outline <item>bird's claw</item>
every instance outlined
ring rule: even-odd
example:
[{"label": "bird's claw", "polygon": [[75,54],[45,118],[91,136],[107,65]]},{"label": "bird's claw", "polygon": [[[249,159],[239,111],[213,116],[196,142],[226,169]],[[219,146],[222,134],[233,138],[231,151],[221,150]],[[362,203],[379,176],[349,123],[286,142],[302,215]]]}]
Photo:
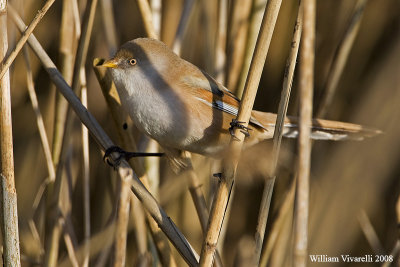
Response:
[{"label": "bird's claw", "polygon": [[[103,161],[104,161],[109,165],[115,169],[118,167],[123,157],[124,159],[125,157],[127,152],[121,148],[117,146],[112,146],[108,148],[107,148],[103,157]],[[117,152],[120,154],[118,158],[114,160],[111,159],[110,155],[115,152]]]},{"label": "bird's claw", "polygon": [[250,136],[249,131],[251,130],[250,128],[243,125],[242,124],[246,122],[242,122],[235,120],[237,119],[232,119],[232,121],[230,123],[229,133],[230,133],[232,137],[233,137],[237,140],[239,140],[240,139],[236,137],[234,133],[234,129],[237,128],[239,128],[241,133],[242,132],[245,136],[245,137],[249,137]]}]

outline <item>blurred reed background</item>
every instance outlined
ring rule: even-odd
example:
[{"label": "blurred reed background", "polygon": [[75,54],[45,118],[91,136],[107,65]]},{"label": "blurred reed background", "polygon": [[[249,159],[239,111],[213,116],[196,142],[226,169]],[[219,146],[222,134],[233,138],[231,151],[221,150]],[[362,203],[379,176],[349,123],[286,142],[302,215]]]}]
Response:
[{"label": "blurred reed background", "polygon": [[[316,32],[314,111],[319,112],[342,39],[349,27],[357,3],[366,4],[358,15],[362,17],[331,102],[323,116],[329,119],[357,123],[381,129],[385,134],[363,141],[314,142],[312,151],[310,201],[309,254],[362,256],[367,254],[386,255],[397,253],[394,260],[399,264],[400,180],[400,18],[400,2],[396,0],[351,1],[347,0],[317,0]],[[116,222],[122,185],[112,168],[103,162],[98,145],[89,137],[88,163],[82,155],[82,126],[75,118],[64,148],[62,163],[59,196],[53,183],[55,174],[49,174],[35,117],[28,91],[26,61],[21,52],[10,69],[16,189],[17,193],[22,266],[44,266],[54,262],[61,266],[120,266],[112,224]],[[186,12],[188,19],[182,35],[181,56],[216,77],[240,96],[244,80],[240,73],[245,65],[246,49],[256,36],[266,0],[195,1],[185,0],[150,0],[156,30],[154,34],[172,48],[184,5],[192,5]],[[266,141],[243,152],[219,250],[225,266],[250,266],[253,253],[255,231],[264,182],[270,161],[271,141]],[[97,5],[86,61],[87,107],[116,144],[122,144],[92,67],[92,62],[95,57],[109,58],[121,44],[134,38],[148,36],[140,7],[147,0],[121,1],[100,0]],[[290,266],[292,262],[293,182],[296,175],[296,140],[283,140],[261,262],[261,266]],[[70,83],[80,31],[86,5],[97,1],[64,0],[55,2],[33,33]],[[277,112],[284,75],[298,9],[298,1],[283,1],[264,69],[255,104],[255,110]],[[165,159],[161,159],[159,168],[152,169],[157,162],[145,161],[149,178],[159,176],[159,185],[153,180],[155,196],[198,252],[202,247],[202,230],[189,192],[187,179],[172,174]],[[146,225],[142,208],[137,201],[131,200],[127,239],[126,266],[156,266],[160,264],[153,239]],[[55,138],[58,107],[63,106],[47,74],[34,54],[28,50],[34,84],[54,163],[58,163]],[[211,174],[217,171],[215,161],[193,154],[194,168],[203,185],[202,189],[209,207],[216,180]],[[42,1],[12,0],[12,4],[27,24],[43,5]],[[288,114],[298,115],[298,83],[296,70]],[[21,36],[9,19],[8,36],[10,49]],[[56,217],[59,230],[57,244],[49,242],[50,226]],[[145,149],[148,142],[135,131],[134,136],[139,149]],[[186,265],[171,245],[177,267]],[[334,266],[374,266],[378,264],[339,263]],[[219,20],[225,9],[228,18]],[[59,253],[51,260],[50,250]],[[58,203],[60,210],[54,209],[54,203]],[[85,172],[91,178],[85,181]]]}]

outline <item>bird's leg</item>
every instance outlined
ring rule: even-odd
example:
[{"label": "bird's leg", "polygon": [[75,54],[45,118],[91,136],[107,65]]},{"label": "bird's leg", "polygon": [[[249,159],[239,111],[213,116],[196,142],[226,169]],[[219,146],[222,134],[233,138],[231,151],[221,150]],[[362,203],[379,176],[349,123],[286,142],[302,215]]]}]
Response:
[{"label": "bird's leg", "polygon": [[240,139],[236,137],[234,133],[234,129],[237,128],[239,128],[241,132],[246,136],[244,137],[248,137],[250,136],[249,132],[250,128],[243,125],[242,124],[246,122],[242,122],[235,120],[237,119],[232,119],[232,123],[231,121],[229,131],[231,135],[232,136],[237,140],[239,140]]},{"label": "bird's leg", "polygon": [[[155,153],[135,152],[128,152],[117,146],[112,146],[108,148],[107,148],[103,157],[103,160],[107,162],[110,166],[114,167],[114,168],[118,166],[123,158],[127,160],[128,160],[134,157],[142,157],[155,156],[160,157],[164,155],[164,153]],[[117,152],[121,155],[113,162],[115,163],[111,163],[109,159],[110,155],[115,152]]]}]

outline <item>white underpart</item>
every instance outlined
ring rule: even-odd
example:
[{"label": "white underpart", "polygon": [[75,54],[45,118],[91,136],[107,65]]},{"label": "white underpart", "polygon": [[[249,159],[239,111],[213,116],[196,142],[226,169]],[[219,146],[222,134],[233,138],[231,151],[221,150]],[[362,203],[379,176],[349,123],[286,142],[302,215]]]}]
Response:
[{"label": "white underpart", "polygon": [[172,125],[172,118],[177,114],[167,105],[166,96],[162,95],[156,91],[141,72],[136,72],[128,73],[131,75],[131,79],[125,79],[123,75],[123,70],[121,70],[112,72],[114,81],[121,100],[122,105],[126,110],[136,125],[149,135],[156,139],[161,136],[165,135],[175,125]]}]

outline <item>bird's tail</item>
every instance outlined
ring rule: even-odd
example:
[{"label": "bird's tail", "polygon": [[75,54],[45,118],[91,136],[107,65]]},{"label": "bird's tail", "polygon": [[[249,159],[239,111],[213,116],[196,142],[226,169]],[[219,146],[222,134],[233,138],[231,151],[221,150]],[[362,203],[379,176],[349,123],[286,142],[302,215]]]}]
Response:
[{"label": "bird's tail", "polygon": [[[312,119],[311,138],[317,140],[362,140],[367,137],[371,137],[382,133],[380,130],[366,127],[356,124],[320,119]],[[252,116],[264,126],[271,136],[272,135],[276,119],[276,114],[256,111],[253,111]],[[285,120],[283,136],[290,138],[296,138],[298,135],[298,118],[289,116]]]}]

